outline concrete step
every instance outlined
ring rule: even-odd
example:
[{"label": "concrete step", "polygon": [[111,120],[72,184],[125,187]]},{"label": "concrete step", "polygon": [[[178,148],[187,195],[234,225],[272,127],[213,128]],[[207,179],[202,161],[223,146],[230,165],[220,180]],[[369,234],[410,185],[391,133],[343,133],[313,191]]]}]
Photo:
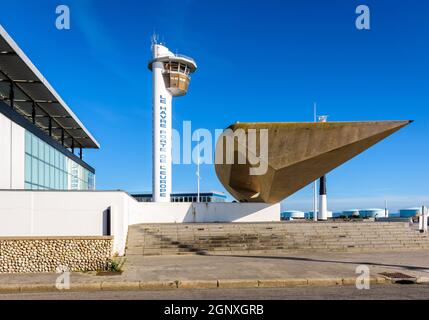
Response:
[{"label": "concrete step", "polygon": [[429,237],[421,235],[410,227],[407,223],[387,222],[381,223],[375,222],[336,222],[318,223],[305,222],[301,223],[257,223],[235,224],[181,224],[159,225],[143,225],[131,226],[129,231],[127,255],[158,255],[191,254],[220,254],[268,252],[285,252],[295,250],[338,251],[379,250],[407,248],[429,248]]}]

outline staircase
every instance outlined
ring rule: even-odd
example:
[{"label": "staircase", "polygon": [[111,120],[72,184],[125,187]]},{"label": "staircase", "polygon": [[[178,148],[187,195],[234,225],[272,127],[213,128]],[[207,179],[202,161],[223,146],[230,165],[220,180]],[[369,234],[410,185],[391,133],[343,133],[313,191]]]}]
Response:
[{"label": "staircase", "polygon": [[127,255],[142,255],[146,256],[161,255],[182,255],[191,254],[214,255],[272,254],[302,251],[375,251],[398,250],[429,249],[429,237],[420,233],[407,223],[399,222],[323,222],[315,223],[307,222],[246,223],[210,224],[143,224],[130,226],[128,236]]}]

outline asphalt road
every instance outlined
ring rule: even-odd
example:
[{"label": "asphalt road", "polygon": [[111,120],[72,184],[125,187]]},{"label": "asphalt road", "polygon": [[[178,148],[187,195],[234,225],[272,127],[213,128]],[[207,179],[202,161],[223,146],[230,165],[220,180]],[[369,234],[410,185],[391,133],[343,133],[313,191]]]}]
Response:
[{"label": "asphalt road", "polygon": [[20,299],[29,300],[113,300],[178,300],[182,299],[187,300],[234,300],[238,299],[249,300],[294,300],[298,299],[302,300],[325,299],[353,300],[402,299],[429,299],[429,285],[378,285],[372,287],[368,290],[358,290],[353,286],[317,287],[264,288],[248,289],[219,289],[197,290],[186,290],[182,289],[155,291],[89,292],[59,293],[55,293],[35,294],[31,293],[15,294],[0,294],[0,300]]}]

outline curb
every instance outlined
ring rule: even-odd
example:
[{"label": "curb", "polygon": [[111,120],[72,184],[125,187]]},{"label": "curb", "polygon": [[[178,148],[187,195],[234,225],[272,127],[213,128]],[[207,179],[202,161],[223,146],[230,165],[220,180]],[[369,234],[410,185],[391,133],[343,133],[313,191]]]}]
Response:
[{"label": "curb", "polygon": [[[79,283],[72,283],[69,289],[59,290],[52,284],[0,284],[0,294],[11,293],[11,294],[22,293],[72,292],[116,291],[162,290],[173,289],[216,289],[220,288],[224,289],[229,288],[281,288],[301,286],[338,286],[355,285],[356,281],[356,277],[348,277],[344,278],[299,278],[277,279],[266,279],[262,280],[250,279],[232,279],[210,280],[152,281],[120,281],[116,282],[112,281]],[[373,277],[370,281],[371,284],[387,284],[392,282],[383,277]],[[429,279],[422,279],[421,283],[428,283]]]}]

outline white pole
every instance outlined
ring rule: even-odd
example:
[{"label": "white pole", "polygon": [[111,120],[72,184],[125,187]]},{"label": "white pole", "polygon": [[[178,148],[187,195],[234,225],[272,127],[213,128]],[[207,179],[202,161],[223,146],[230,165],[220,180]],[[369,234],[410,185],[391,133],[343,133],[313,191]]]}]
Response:
[{"label": "white pole", "polygon": [[[313,221],[317,221],[318,216],[317,211],[317,180],[315,180],[313,186],[314,197],[313,198]],[[313,108],[314,118],[314,122],[317,122],[317,106],[315,102]]]},{"label": "white pole", "polygon": [[[326,187],[326,174],[319,179],[320,192],[319,197],[319,210],[318,215],[319,215],[318,219],[321,220],[326,221],[328,218],[327,200]],[[320,116],[318,120],[320,122],[326,122],[327,120],[327,116]]]},{"label": "white pole", "polygon": [[326,185],[326,176],[322,176],[324,177],[320,178],[319,183],[321,193],[319,195],[319,206],[318,219],[321,220],[326,221],[328,218],[327,204]]},{"label": "white pole", "polygon": [[199,131],[198,134],[198,146],[197,167],[197,203],[200,203],[200,140]]}]

